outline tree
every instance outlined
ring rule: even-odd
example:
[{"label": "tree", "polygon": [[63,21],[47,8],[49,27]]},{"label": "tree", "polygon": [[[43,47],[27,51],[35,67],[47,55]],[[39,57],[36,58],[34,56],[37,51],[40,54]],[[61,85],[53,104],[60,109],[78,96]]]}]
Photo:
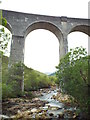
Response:
[{"label": "tree", "polygon": [[6,53],[8,51],[7,47],[10,40],[10,34],[5,32],[5,27],[3,27],[7,25],[7,22],[5,18],[2,18],[2,25],[4,26],[1,26],[0,31],[0,52],[2,53]]},{"label": "tree", "polygon": [[77,100],[82,112],[83,112],[87,115],[88,110],[88,106],[90,99],[90,97],[88,95],[88,85],[89,87],[88,78],[88,61],[90,57],[89,55],[88,57],[86,50],[84,48],[80,47],[81,48],[77,47],[73,50],[72,48],[71,51],[67,53],[65,57],[61,59],[59,65],[57,67],[58,70],[56,74],[59,82],[60,82],[60,86],[63,91],[64,92],[71,95]]},{"label": "tree", "polygon": [[[8,51],[7,47],[10,39],[10,34],[8,33],[6,33],[5,28],[7,24],[7,23],[6,19],[2,17],[2,12],[0,9],[0,26],[1,24],[0,29],[0,100],[3,98],[10,96],[11,96],[12,92],[12,90],[11,86],[8,85],[7,87],[6,83],[3,82],[5,81],[4,79],[2,83],[3,75],[2,71],[3,72],[2,68],[3,69],[2,67],[4,66],[2,66],[3,62],[2,64],[3,60],[2,62],[3,54],[4,54]],[[7,74],[5,70],[5,74],[3,74],[8,76],[8,71]]]},{"label": "tree", "polygon": [[7,83],[7,85],[11,85],[13,90],[13,94],[17,96],[17,95],[21,95],[23,84],[23,74],[24,68],[23,70],[24,66],[23,68],[23,63],[19,62],[18,63],[12,64],[12,65],[9,69],[9,75]]}]

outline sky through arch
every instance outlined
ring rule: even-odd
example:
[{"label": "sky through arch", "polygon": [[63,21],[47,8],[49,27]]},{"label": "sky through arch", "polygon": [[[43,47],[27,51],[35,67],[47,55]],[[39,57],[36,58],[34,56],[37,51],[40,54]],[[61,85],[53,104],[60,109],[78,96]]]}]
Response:
[{"label": "sky through arch", "polygon": [[80,47],[81,46],[85,48],[86,48],[87,54],[88,52],[88,35],[82,32],[74,31],[76,32],[71,32],[68,36],[68,51],[70,51],[70,49],[74,49],[76,47]]},{"label": "sky through arch", "polygon": [[[55,35],[51,32],[47,30],[43,29],[37,29],[39,30],[35,30],[29,33],[30,34],[26,37],[25,44],[25,49],[24,62],[26,66],[33,68],[36,70],[40,70],[38,71],[43,72],[45,73],[48,72],[52,73],[50,72],[55,72],[56,69],[55,68],[56,64],[57,66],[59,62],[59,42]],[[43,33],[43,37],[42,35]]]}]

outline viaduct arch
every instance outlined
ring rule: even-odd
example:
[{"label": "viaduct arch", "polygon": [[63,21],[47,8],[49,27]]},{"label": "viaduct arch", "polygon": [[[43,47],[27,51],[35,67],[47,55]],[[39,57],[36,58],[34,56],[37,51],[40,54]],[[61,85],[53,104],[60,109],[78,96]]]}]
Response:
[{"label": "viaduct arch", "polygon": [[24,62],[24,45],[26,36],[32,31],[36,29],[45,29],[50,31],[55,34],[59,41],[59,54],[60,58],[64,56],[68,51],[68,44],[67,37],[71,32],[78,31],[82,32],[90,36],[90,19],[81,19],[77,18],[59,17],[49,16],[33,14],[24,13],[12,11],[4,10],[2,10],[2,14],[5,19],[6,17],[7,23],[8,21],[7,28],[11,31],[12,35],[11,49],[10,58],[11,63],[17,62],[20,61]]},{"label": "viaduct arch", "polygon": [[[25,39],[28,34],[32,31],[36,29],[45,29],[50,31],[55,34],[59,41],[59,55],[61,59],[68,51],[68,44],[67,37],[71,32],[78,31],[82,32],[90,36],[90,19],[71,18],[65,17],[59,17],[49,16],[33,14],[24,13],[12,11],[4,10],[2,10],[2,14],[5,19],[6,17],[7,22],[7,26],[6,27],[11,31],[12,35],[11,49],[10,56],[10,64],[14,63],[19,61],[24,62],[24,49]],[[20,87],[23,92],[24,89],[24,82],[23,79]]]}]

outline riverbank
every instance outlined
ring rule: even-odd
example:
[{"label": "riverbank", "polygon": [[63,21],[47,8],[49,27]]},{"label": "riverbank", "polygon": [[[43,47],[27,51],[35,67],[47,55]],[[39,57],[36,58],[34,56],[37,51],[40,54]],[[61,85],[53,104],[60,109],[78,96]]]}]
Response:
[{"label": "riverbank", "polygon": [[2,105],[3,109],[2,108],[3,112],[4,113],[2,114],[7,116],[7,118],[18,119],[24,119],[22,118],[29,119],[33,118],[38,119],[53,119],[51,118],[55,119],[59,119],[64,120],[62,119],[68,118],[77,119],[78,117],[78,115],[76,113],[77,106],[72,106],[72,104],[70,104],[70,97],[66,95],[61,95],[63,94],[59,92],[61,91],[55,87],[57,86],[53,86],[53,87],[45,89],[41,89],[37,91],[32,91],[32,93],[35,97],[31,99],[29,97],[25,96],[18,98],[8,98],[8,99],[3,101]]}]

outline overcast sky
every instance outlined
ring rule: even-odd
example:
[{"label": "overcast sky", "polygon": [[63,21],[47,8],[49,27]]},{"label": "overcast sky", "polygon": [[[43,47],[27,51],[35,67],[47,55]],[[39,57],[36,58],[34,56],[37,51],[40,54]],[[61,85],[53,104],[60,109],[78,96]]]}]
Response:
[{"label": "overcast sky", "polygon": [[[2,0],[2,2],[0,5],[0,9],[4,9],[9,10],[23,12],[37,14],[45,15],[58,16],[64,16],[78,18],[88,18],[88,0]],[[55,67],[59,62],[59,45],[58,40],[54,34],[46,30],[37,30],[33,31],[27,36],[25,44],[25,64],[28,66],[45,73],[46,72],[53,72],[56,70]],[[68,41],[69,49],[78,46],[82,46],[87,48],[88,44],[88,36],[82,33],[82,34],[74,32],[75,33],[71,33],[68,37]]]},{"label": "overcast sky", "polygon": [[84,18],[88,18],[88,1],[90,0],[2,0],[2,4],[0,6],[1,6],[0,8],[2,8],[12,10],[25,12],[39,14],[49,15],[58,16],[62,16],[75,17]]}]

